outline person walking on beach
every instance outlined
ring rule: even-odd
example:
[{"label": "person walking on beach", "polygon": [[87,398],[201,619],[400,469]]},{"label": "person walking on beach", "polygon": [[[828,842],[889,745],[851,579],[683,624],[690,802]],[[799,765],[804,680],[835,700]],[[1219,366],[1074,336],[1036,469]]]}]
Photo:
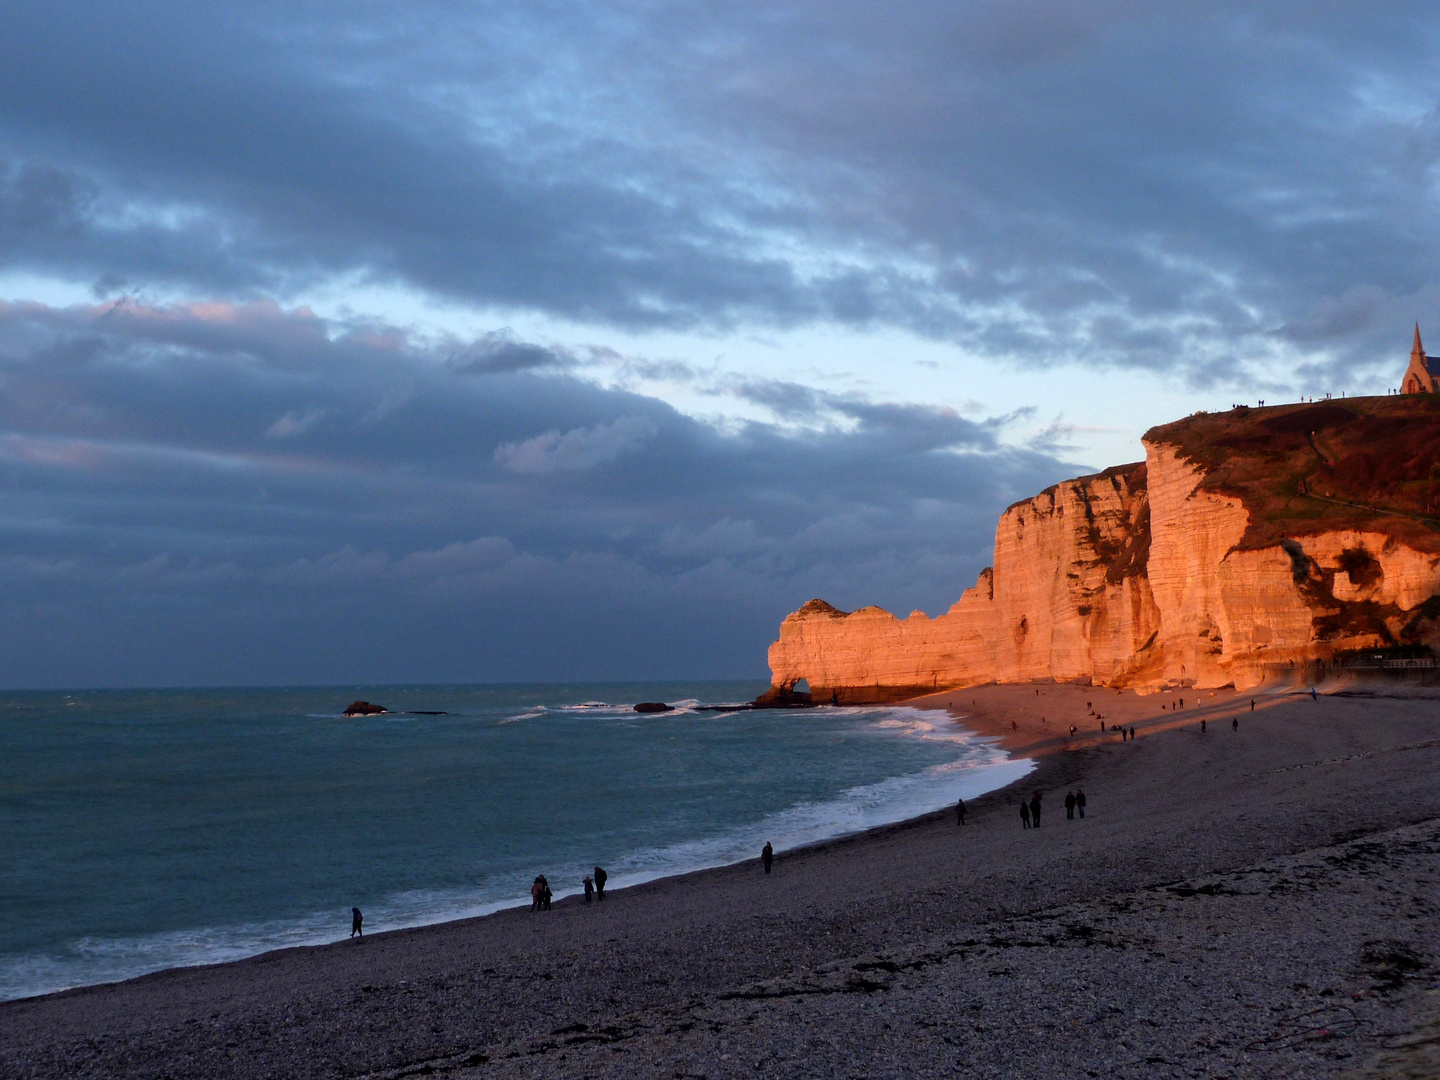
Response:
[{"label": "person walking on beach", "polygon": [[1254,711],[1255,707],[1255,703],[1254,699],[1251,699],[1250,704],[1250,711]]},{"label": "person walking on beach", "polygon": [[1238,731],[1238,717],[1232,719],[1232,731]]},{"label": "person walking on beach", "polygon": [[1075,797],[1076,803],[1080,818],[1084,819],[1085,815],[1086,799],[1083,789],[1077,789]]},{"label": "person walking on beach", "polygon": [[1041,797],[1040,793],[1036,792],[1030,801],[1030,811],[1032,822],[1032,827],[1036,828],[1040,828],[1041,801]]},{"label": "person walking on beach", "polygon": [[597,902],[603,902],[604,898],[604,892],[607,879],[607,874],[605,870],[597,865],[593,869],[594,882]]},{"label": "person walking on beach", "polygon": [[583,877],[584,903],[588,905],[592,902],[594,889],[592,876],[588,875]]},{"label": "person walking on beach", "polygon": [[363,921],[363,915],[358,907],[352,907],[352,925],[351,936],[352,938],[358,935],[363,938],[363,931],[362,927]]},{"label": "person walking on beach", "polygon": [[1022,821],[1022,826],[1025,830],[1031,828],[1030,812],[1028,803],[1022,799],[1020,805],[1020,813]]},{"label": "person walking on beach", "polygon": [[1200,727],[1201,732],[1205,733],[1207,729],[1206,726],[1206,720],[1202,719]]},{"label": "person walking on beach", "polygon": [[963,798],[957,800],[956,808],[957,818],[957,826],[963,826],[965,822],[965,818],[966,810]]},{"label": "person walking on beach", "polygon": [[1073,820],[1076,804],[1076,798],[1073,791],[1069,791],[1066,795],[1064,802],[1067,818],[1067,820]]},{"label": "person walking on beach", "polygon": [[771,873],[774,856],[773,847],[768,840],[762,849],[761,858],[764,871],[767,875]]},{"label": "person walking on beach", "polygon": [[1135,737],[1135,729],[1132,725],[1129,729],[1129,736],[1132,741]]}]

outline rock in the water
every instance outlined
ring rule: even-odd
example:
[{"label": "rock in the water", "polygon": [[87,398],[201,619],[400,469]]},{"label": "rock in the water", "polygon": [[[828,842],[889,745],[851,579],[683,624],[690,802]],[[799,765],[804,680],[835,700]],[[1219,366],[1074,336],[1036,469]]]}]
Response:
[{"label": "rock in the water", "polygon": [[673,706],[663,702],[642,702],[634,705],[634,711],[638,713],[659,713],[673,710]]},{"label": "rock in the water", "polygon": [[385,714],[389,711],[385,707],[362,700],[356,700],[348,706],[343,715],[349,717]]}]

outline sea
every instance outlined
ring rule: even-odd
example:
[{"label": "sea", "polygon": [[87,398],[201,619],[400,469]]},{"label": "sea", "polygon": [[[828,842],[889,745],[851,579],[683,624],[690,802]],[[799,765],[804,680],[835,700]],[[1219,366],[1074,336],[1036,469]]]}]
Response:
[{"label": "sea", "polygon": [[[899,706],[739,711],[765,682],[704,682],[7,692],[0,700],[0,1000],[347,937],[352,906],[362,908],[367,933],[478,915],[529,902],[530,881],[544,872],[559,898],[576,891],[596,863],[609,872],[608,889],[757,856],[766,840],[782,851],[929,812],[1011,782],[1034,767],[941,713]],[[341,712],[356,697],[387,707],[385,715],[347,718]],[[636,714],[635,702],[662,699],[677,707],[667,713]]]}]

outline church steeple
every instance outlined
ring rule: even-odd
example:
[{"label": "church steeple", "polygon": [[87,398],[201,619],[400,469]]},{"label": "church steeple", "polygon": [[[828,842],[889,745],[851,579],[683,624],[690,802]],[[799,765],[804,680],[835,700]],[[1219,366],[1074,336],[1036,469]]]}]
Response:
[{"label": "church steeple", "polygon": [[1408,394],[1419,393],[1436,393],[1436,380],[1430,366],[1430,359],[1425,354],[1417,321],[1415,329],[1410,362],[1402,381],[1402,393]]}]

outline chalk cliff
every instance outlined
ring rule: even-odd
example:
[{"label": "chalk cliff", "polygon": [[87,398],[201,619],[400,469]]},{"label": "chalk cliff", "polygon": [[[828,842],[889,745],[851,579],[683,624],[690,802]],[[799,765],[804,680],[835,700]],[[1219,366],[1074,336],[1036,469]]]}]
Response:
[{"label": "chalk cliff", "polygon": [[1440,643],[1440,399],[1419,395],[1202,414],[1150,430],[1143,439],[1146,461],[1067,481],[1006,509],[997,526],[993,564],[948,612],[933,619],[918,611],[901,620],[877,606],[846,613],[816,599],[786,617],[768,655],[775,687],[790,687],[806,679],[816,702],[891,700],[944,687],[1050,679],[1153,690],[1166,686],[1254,686],[1275,666],[1376,647]]}]

